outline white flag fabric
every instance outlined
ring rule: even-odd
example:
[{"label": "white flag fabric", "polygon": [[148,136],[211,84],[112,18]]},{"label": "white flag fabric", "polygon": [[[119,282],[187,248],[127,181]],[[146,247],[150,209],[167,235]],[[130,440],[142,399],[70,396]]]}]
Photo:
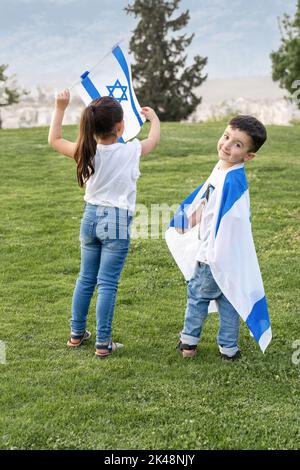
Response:
[{"label": "white flag fabric", "polygon": [[94,99],[104,96],[112,96],[120,102],[124,112],[124,124],[125,122],[124,132],[120,142],[126,142],[136,136],[139,132],[146,118],[140,114],[141,108],[137,99],[133,88],[130,64],[128,57],[117,44],[112,50],[97,67],[94,68],[91,72],[87,71],[82,74],[80,83],[75,86],[78,93],[84,102],[86,106]]},{"label": "white flag fabric", "polygon": [[[261,349],[264,352],[271,340],[272,334],[264,288],[252,235],[250,215],[250,204],[248,187],[244,164],[237,164],[222,173],[222,179],[215,189],[216,193],[216,208],[208,245],[207,259],[213,276],[220,289],[246,323]],[[188,230],[188,219],[198,206],[205,194],[208,184],[207,180],[181,203],[165,234],[166,242],[174,258],[187,281],[191,278],[196,266],[196,256],[199,249],[198,225]],[[187,229],[183,234],[178,233],[176,228]]]}]

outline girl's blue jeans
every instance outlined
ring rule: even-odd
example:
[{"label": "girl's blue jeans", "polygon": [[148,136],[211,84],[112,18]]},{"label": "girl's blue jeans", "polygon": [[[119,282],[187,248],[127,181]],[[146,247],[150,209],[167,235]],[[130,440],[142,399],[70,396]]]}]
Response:
[{"label": "girl's blue jeans", "polygon": [[237,345],[239,334],[240,316],[221,291],[214,279],[208,264],[197,262],[196,268],[192,278],[188,284],[188,295],[184,326],[180,336],[181,342],[185,344],[193,345],[197,345],[200,339],[203,324],[208,314],[208,306],[211,299],[217,301],[220,319],[220,324],[217,339],[220,351],[225,354],[232,356],[239,350]]},{"label": "girl's blue jeans", "polygon": [[129,249],[130,239],[130,228],[133,216],[126,210],[112,207],[98,206],[86,203],[80,229],[81,255],[81,265],[73,296],[72,307],[71,330],[72,334],[81,334],[85,331],[88,312],[91,299],[96,285],[98,289],[98,294],[96,306],[96,343],[106,343],[111,341],[111,330],[119,278]]}]

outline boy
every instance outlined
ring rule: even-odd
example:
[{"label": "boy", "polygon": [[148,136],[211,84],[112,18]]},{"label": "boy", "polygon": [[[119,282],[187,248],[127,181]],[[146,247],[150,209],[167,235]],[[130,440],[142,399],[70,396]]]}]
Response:
[{"label": "boy", "polygon": [[271,339],[271,330],[265,296],[251,231],[250,210],[248,187],[244,167],[244,163],[253,159],[267,137],[266,130],[262,123],[252,116],[240,115],[231,120],[217,144],[217,148],[219,160],[208,180],[189,196],[180,206],[166,233],[166,241],[177,263],[189,282],[184,324],[177,350],[184,358],[194,357],[200,339],[203,323],[207,316],[210,301],[216,301],[220,317],[220,324],[217,340],[221,357],[232,361],[240,357],[238,343],[240,316],[244,319],[261,348],[264,352]]}]

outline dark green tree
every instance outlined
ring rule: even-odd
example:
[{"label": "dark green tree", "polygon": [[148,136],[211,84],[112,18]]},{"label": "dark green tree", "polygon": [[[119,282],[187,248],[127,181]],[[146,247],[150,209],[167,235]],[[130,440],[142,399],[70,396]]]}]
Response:
[{"label": "dark green tree", "polygon": [[135,85],[135,90],[137,97],[142,104],[151,106],[155,109],[161,120],[168,121],[178,121],[187,118],[201,102],[201,97],[196,97],[195,88],[200,86],[207,77],[200,74],[207,61],[206,57],[195,56],[192,66],[186,67],[187,56],[184,52],[193,40],[194,34],[185,34],[173,35],[187,25],[190,17],[188,9],[174,19],[174,12],[178,7],[181,0],[136,0],[125,8],[126,12],[139,19],[130,42],[130,50],[133,54],[136,62],[132,67],[132,72]]},{"label": "dark green tree", "polygon": [[[21,95],[25,91],[19,92],[13,80],[13,76],[9,77],[5,75],[5,71],[9,65],[0,65],[0,112],[2,107],[12,105],[10,104],[18,103]],[[2,124],[1,113],[0,116],[0,129],[2,128]]]},{"label": "dark green tree", "polygon": [[[282,19],[279,19],[279,26],[281,34],[281,44],[278,50],[271,53],[272,67],[272,77],[274,81],[279,81],[280,87],[288,90],[291,94],[295,94],[295,90],[300,84],[300,4],[300,0],[298,0],[296,13],[294,18],[292,20],[289,15],[285,14]],[[300,107],[300,100],[297,100],[299,109]]]}]

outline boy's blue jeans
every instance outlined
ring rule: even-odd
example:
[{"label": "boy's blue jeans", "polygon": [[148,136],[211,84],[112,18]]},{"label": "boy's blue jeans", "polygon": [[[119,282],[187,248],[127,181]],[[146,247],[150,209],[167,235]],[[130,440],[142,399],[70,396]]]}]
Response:
[{"label": "boy's blue jeans", "polygon": [[80,334],[85,331],[89,306],[96,284],[98,288],[98,296],[96,306],[96,343],[105,343],[111,341],[111,330],[118,284],[122,269],[129,249],[130,239],[130,229],[132,217],[127,210],[112,207],[98,206],[86,203],[80,229],[81,255],[81,265],[73,296],[71,326],[71,333]]},{"label": "boy's blue jeans", "polygon": [[217,337],[217,342],[219,346],[220,352],[229,356],[233,356],[238,350],[237,344],[239,335],[240,316],[221,291],[214,279],[208,264],[197,262],[196,268],[193,276],[188,283],[188,295],[184,326],[180,336],[181,343],[191,345],[197,345],[200,339],[203,323],[207,316],[208,312],[208,306],[211,299],[217,302],[220,318],[220,325]]}]

